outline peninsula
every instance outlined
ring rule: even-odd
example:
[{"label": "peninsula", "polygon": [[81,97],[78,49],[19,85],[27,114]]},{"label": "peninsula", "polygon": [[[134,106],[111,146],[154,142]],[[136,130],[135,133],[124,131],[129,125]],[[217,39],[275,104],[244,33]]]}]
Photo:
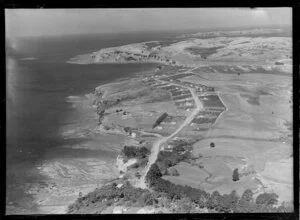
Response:
[{"label": "peninsula", "polygon": [[123,147],[116,161],[116,167],[119,171],[119,177],[87,194],[80,197],[68,208],[68,213],[132,213],[243,212],[287,212],[292,210],[293,189],[292,164],[293,159],[292,146],[292,41],[290,37],[277,36],[281,29],[255,29],[243,31],[225,31],[201,33],[179,36],[171,40],[139,43],[104,49],[88,54],[79,55],[70,59],[68,63],[79,64],[131,63],[149,62],[157,65],[155,70],[141,73],[134,78],[97,87],[94,94],[94,102],[98,117],[97,133],[119,134],[127,137],[130,141],[123,143]]}]

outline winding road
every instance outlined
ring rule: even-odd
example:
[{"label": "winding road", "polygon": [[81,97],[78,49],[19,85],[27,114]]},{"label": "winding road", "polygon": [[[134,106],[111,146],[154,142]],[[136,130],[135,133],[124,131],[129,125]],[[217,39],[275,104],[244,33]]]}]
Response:
[{"label": "winding road", "polygon": [[[166,137],[162,137],[155,141],[152,148],[151,153],[148,159],[148,162],[144,170],[139,182],[136,186],[144,189],[148,187],[147,186],[145,178],[152,164],[156,161],[160,148],[161,145],[166,142],[177,134],[187,125],[192,122],[192,121],[201,109],[203,109],[203,105],[202,103],[197,96],[194,90],[194,89],[180,85],[182,87],[189,89],[193,97],[196,104],[196,107],[191,113],[180,126],[181,127],[177,128],[175,132]],[[173,83],[171,83],[175,85],[177,84]]]}]

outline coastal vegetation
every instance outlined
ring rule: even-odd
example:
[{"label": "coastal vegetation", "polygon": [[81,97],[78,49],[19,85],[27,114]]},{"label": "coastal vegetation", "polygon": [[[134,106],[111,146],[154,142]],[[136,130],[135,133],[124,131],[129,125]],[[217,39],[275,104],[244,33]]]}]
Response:
[{"label": "coastal vegetation", "polygon": [[[112,187],[111,195],[104,198],[101,190],[94,193],[104,199],[92,203],[99,205],[101,212],[118,205],[129,207],[141,206],[164,207],[176,213],[203,212],[239,213],[246,212],[286,212],[292,210],[289,204],[279,204],[279,201],[290,201],[291,196],[286,192],[290,186],[288,172],[284,172],[279,176],[271,169],[274,165],[282,170],[288,170],[289,166],[285,159],[285,155],[289,147],[288,142],[277,141],[276,136],[288,133],[280,127],[283,121],[290,121],[288,109],[285,108],[290,100],[289,91],[283,89],[277,94],[276,88],[290,88],[290,83],[287,79],[288,75],[289,62],[280,56],[289,54],[288,46],[290,42],[282,38],[265,38],[263,42],[258,38],[224,36],[222,39],[217,36],[198,39],[182,40],[164,45],[160,42],[129,45],[96,52],[94,56],[96,63],[117,62],[163,61],[169,64],[162,69],[156,66],[155,74],[146,74],[136,80],[130,80],[111,87],[105,97],[99,101],[99,120],[105,118],[104,122],[105,126],[122,130],[122,134],[137,141],[147,137],[150,144],[157,147],[157,152],[149,147],[125,145],[121,152],[123,159],[130,162],[118,181],[122,183]],[[198,100],[204,106],[181,131],[164,142],[155,142],[154,137],[165,138],[178,129],[196,106]],[[76,213],[81,212],[83,209],[72,206],[69,211]],[[201,139],[194,142],[182,138]],[[186,66],[171,66],[175,62]],[[89,202],[89,196],[83,196],[84,200]],[[199,60],[205,64],[197,67]],[[150,199],[144,201],[143,194]],[[273,189],[274,182],[279,190]],[[225,64],[229,59],[231,64]],[[282,47],[282,51],[275,50]],[[267,64],[264,60],[271,60]],[[147,171],[140,169],[146,167]],[[279,112],[282,118],[278,118]],[[136,198],[140,194],[142,198]]]},{"label": "coastal vegetation", "polygon": [[236,191],[233,190],[230,194],[225,194],[221,195],[217,190],[210,194],[200,189],[193,188],[188,186],[176,185],[167,180],[161,179],[162,175],[160,172],[159,167],[155,164],[153,164],[150,169],[146,177],[146,179],[150,188],[157,192],[166,193],[169,199],[176,199],[189,198],[193,202],[197,204],[201,208],[205,208],[213,210],[224,213],[237,212],[280,212],[284,211],[288,212],[292,210],[291,206],[283,204],[279,206],[273,206],[278,204],[278,195],[274,193],[265,193],[261,194],[254,200],[252,191],[248,189],[244,191],[243,195],[239,197]]},{"label": "coastal vegetation", "polygon": [[253,192],[249,189],[245,190],[241,197],[234,190],[229,194],[220,194],[217,190],[210,194],[203,190],[194,188],[187,186],[177,185],[161,178],[163,176],[157,164],[153,164],[150,169],[146,177],[148,186],[153,190],[137,188],[131,185],[128,181],[122,182],[119,181],[107,184],[85,195],[80,197],[72,204],[68,208],[68,214],[100,214],[108,208],[117,206],[132,207],[141,207],[150,206],[156,208],[161,211],[162,208],[167,209],[171,212],[178,213],[182,213],[205,212],[206,209],[210,212],[227,213],[264,212],[293,212],[292,208],[290,204],[284,204],[278,205],[278,195],[274,193],[266,193],[260,194],[255,200]]},{"label": "coastal vegetation", "polygon": [[133,146],[124,146],[121,153],[128,159],[135,158],[139,159],[143,159],[147,157],[150,153],[150,151],[147,147],[141,146],[143,147]]}]

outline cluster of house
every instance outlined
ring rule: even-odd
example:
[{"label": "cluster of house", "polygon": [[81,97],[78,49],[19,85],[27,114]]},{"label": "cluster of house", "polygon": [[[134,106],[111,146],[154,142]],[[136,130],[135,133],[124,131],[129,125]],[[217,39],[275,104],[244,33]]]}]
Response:
[{"label": "cluster of house", "polygon": [[177,85],[171,85],[167,83],[161,82],[163,81],[159,81],[152,85],[153,87],[163,89],[168,91],[171,95],[173,101],[177,109],[189,111],[195,108],[195,103],[193,99],[193,97],[191,93],[187,88]]},{"label": "cluster of house", "polygon": [[[190,144],[183,139],[181,139],[177,137],[175,137],[170,141],[162,145],[161,150],[162,151],[173,152],[174,148],[178,148],[177,149],[176,151],[180,154],[183,154],[190,150],[190,153],[193,149]],[[178,147],[181,148],[179,151]]]},{"label": "cluster of house", "polygon": [[181,73],[174,75],[165,77],[153,76],[144,80],[147,84],[153,87],[167,90],[172,95],[172,99],[177,108],[181,110],[190,111],[196,107],[196,104],[190,91],[188,88],[193,88],[197,92],[201,94],[198,97],[202,102],[204,106],[204,110],[200,111],[190,124],[195,129],[199,131],[208,129],[214,124],[216,120],[222,112],[226,110],[225,106],[222,102],[219,97],[215,92],[214,88],[207,86],[199,84],[189,82],[185,82],[178,80],[184,77],[195,75],[192,73]]},{"label": "cluster of house", "polygon": [[135,137],[139,136],[139,132],[137,128],[128,127],[124,127],[123,129],[125,133],[126,133],[133,138],[137,138]]},{"label": "cluster of house", "polygon": [[[139,60],[137,61],[145,60],[157,62],[157,61],[172,64],[176,64],[176,61],[172,60],[162,56],[160,56],[153,52],[148,53],[147,51],[143,51],[143,50],[139,53],[135,52],[118,50],[112,51],[114,53],[112,54],[122,55],[128,61],[134,61]],[[110,56],[111,51],[108,52],[101,55],[102,58],[106,58]]]},{"label": "cluster of house", "polygon": [[196,130],[199,131],[203,131],[207,130],[214,124],[221,113],[227,109],[217,94],[213,94],[215,95],[203,95],[198,97],[202,102],[204,106],[203,110],[199,112],[193,120],[190,125]]}]

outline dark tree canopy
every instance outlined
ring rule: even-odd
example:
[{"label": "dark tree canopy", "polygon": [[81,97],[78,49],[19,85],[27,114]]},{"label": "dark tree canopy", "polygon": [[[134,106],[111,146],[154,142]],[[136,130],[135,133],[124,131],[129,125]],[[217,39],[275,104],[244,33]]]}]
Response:
[{"label": "dark tree canopy", "polygon": [[150,187],[154,185],[158,178],[162,177],[162,175],[158,166],[154,163],[155,164],[152,164],[146,176],[146,181],[149,185]]},{"label": "dark tree canopy", "polygon": [[207,201],[206,203],[206,207],[210,209],[220,210],[220,205],[222,197],[220,193],[218,191],[214,191],[210,197]]},{"label": "dark tree canopy", "polygon": [[232,177],[233,179],[233,181],[238,181],[239,179],[239,175],[237,167],[236,169],[234,169]]},{"label": "dark tree canopy", "polygon": [[277,198],[278,200],[278,195],[274,193],[262,193],[264,194],[260,194],[256,199],[256,204],[271,205],[273,205],[277,203],[278,202]]}]

